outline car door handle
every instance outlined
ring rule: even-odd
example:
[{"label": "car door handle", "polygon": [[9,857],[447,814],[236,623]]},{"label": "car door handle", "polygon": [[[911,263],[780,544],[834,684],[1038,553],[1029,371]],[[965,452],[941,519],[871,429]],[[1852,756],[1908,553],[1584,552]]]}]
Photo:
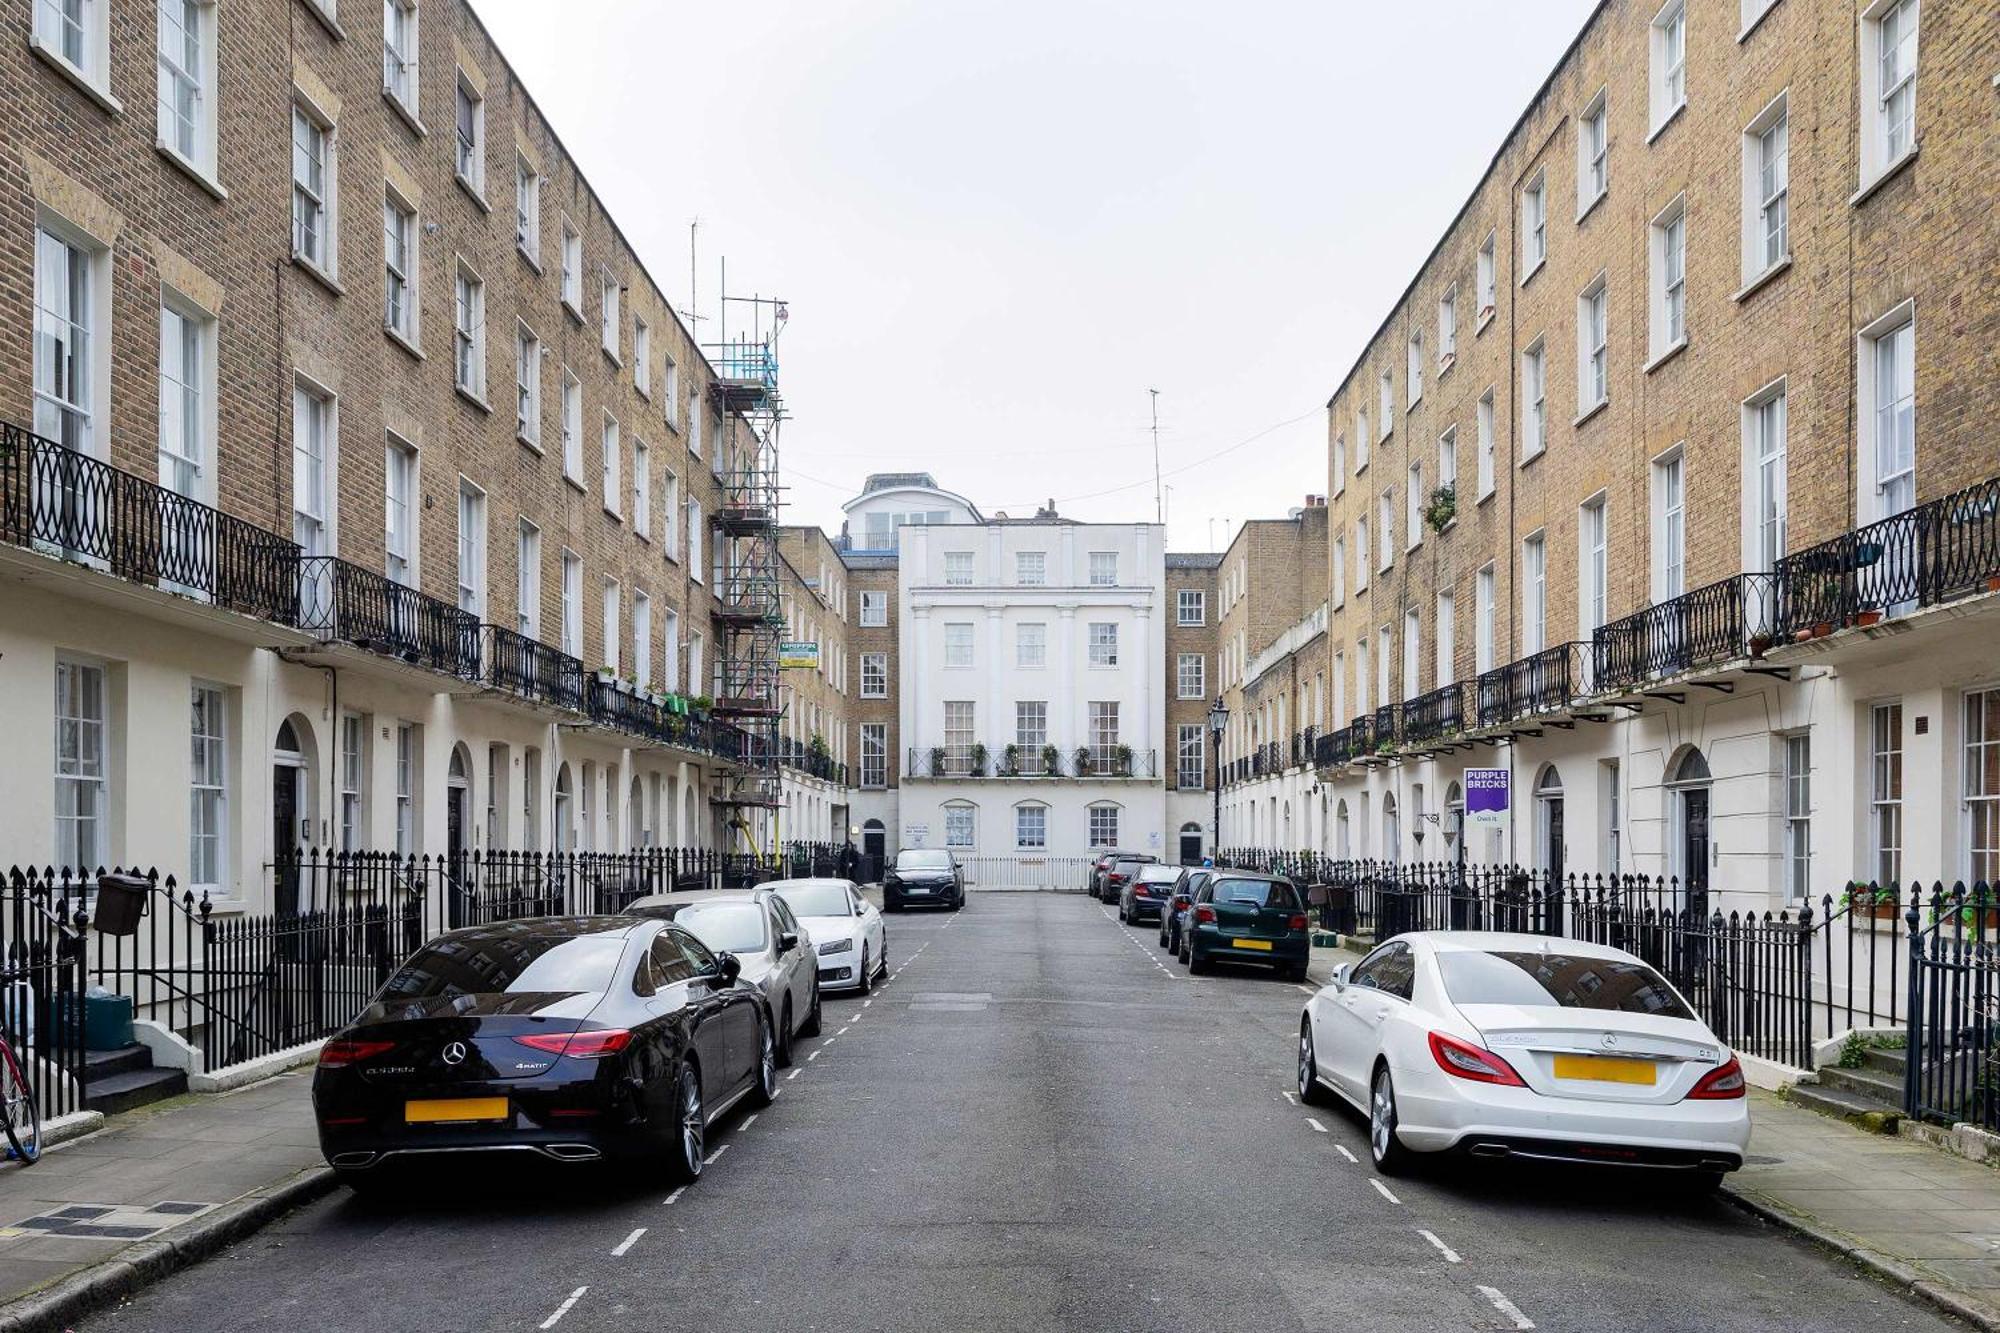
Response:
[{"label": "car door handle", "polygon": [[1373,1017],[1377,1020],[1385,1020],[1391,1012],[1390,1007],[1383,1006],[1373,1011]]}]

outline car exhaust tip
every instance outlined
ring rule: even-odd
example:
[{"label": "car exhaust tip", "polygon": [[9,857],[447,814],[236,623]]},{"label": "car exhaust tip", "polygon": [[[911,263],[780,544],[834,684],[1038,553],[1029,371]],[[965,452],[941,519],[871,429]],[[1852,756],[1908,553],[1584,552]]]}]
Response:
[{"label": "car exhaust tip", "polygon": [[1468,1154],[1473,1157],[1491,1159],[1504,1158],[1512,1156],[1512,1148],[1506,1144],[1494,1143],[1478,1143],[1471,1146]]},{"label": "car exhaust tip", "polygon": [[560,1143],[543,1146],[542,1152],[556,1160],[567,1162],[578,1162],[596,1160],[602,1156],[600,1150],[588,1144]]},{"label": "car exhaust tip", "polygon": [[341,1169],[359,1169],[368,1167],[374,1164],[380,1154],[369,1151],[350,1151],[333,1155],[329,1160],[333,1167]]}]

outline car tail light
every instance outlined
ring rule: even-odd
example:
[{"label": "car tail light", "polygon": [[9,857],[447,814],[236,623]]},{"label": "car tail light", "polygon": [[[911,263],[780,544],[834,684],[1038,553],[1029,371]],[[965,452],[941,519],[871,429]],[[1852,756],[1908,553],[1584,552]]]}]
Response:
[{"label": "car tail light", "polygon": [[1307,928],[1307,918],[1302,913],[1289,918],[1288,927],[1291,930],[1303,930]]},{"label": "car tail light", "polygon": [[324,1068],[340,1068],[372,1058],[393,1049],[395,1042],[386,1040],[335,1039],[327,1041],[323,1046],[318,1059],[318,1066]]},{"label": "car tail light", "polygon": [[1197,924],[1214,924],[1217,919],[1216,913],[1212,906],[1202,905],[1194,908],[1194,919]]},{"label": "car tail light", "polygon": [[1429,1046],[1436,1062],[1441,1069],[1452,1076],[1472,1081],[1505,1086],[1526,1087],[1525,1083],[1514,1069],[1501,1057],[1483,1048],[1438,1032],[1429,1033]]},{"label": "car tail light", "polygon": [[569,1119],[598,1117],[601,1113],[597,1108],[553,1108],[548,1112],[549,1118],[562,1118]]},{"label": "car tail light", "polygon": [[1747,1092],[1746,1082],[1742,1068],[1737,1058],[1731,1055],[1723,1064],[1702,1077],[1687,1095],[1688,1099],[1717,1100],[1744,1098]]},{"label": "car tail light", "polygon": [[573,1058],[598,1058],[618,1053],[630,1044],[633,1035],[628,1029],[602,1029],[570,1033],[521,1036],[513,1038],[517,1043],[555,1055]]},{"label": "car tail light", "polygon": [[327,1126],[342,1127],[367,1123],[367,1118],[363,1116],[345,1116],[341,1117],[323,1117],[321,1123]]}]

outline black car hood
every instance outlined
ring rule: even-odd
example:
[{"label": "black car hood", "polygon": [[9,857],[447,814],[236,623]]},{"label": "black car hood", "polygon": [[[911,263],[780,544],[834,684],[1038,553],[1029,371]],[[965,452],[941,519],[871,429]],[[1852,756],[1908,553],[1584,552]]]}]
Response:
[{"label": "black car hood", "polygon": [[891,870],[889,875],[899,881],[907,883],[922,882],[951,882],[954,874],[949,870],[927,869],[905,871]]}]

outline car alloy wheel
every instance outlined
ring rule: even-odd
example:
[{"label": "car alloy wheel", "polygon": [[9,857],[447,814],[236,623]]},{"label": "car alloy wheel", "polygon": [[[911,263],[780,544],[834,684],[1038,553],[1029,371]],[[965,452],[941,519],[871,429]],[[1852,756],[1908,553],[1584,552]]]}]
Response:
[{"label": "car alloy wheel", "polygon": [[819,1036],[822,1030],[822,1003],[819,985],[815,977],[813,985],[811,1003],[805,1023],[799,1028],[799,1035],[810,1038]]},{"label": "car alloy wheel", "polygon": [[781,1067],[789,1067],[793,1062],[792,1051],[793,1013],[791,1000],[788,995],[785,1001],[778,1036],[777,1064]]},{"label": "car alloy wheel", "polygon": [[775,1099],[778,1083],[775,1038],[769,1022],[760,1017],[759,1024],[759,1064],[757,1072],[757,1081],[750,1099],[755,1106],[768,1106]]},{"label": "car alloy wheel", "polygon": [[1301,1101],[1309,1105],[1324,1105],[1328,1099],[1317,1076],[1316,1055],[1310,1020],[1302,1020],[1300,1029],[1298,1067],[1298,1094]]},{"label": "car alloy wheel", "polygon": [[706,1123],[699,1076],[693,1065],[684,1065],[680,1077],[679,1114],[680,1126],[680,1173],[688,1180],[698,1179],[704,1168]]},{"label": "car alloy wheel", "polygon": [[1395,1136],[1398,1119],[1393,1082],[1389,1071],[1385,1065],[1377,1069],[1372,1083],[1369,1107],[1369,1130],[1371,1157],[1377,1170],[1386,1175],[1400,1174],[1407,1169],[1409,1158],[1408,1151]]},{"label": "car alloy wheel", "polygon": [[860,962],[858,990],[865,996],[871,991],[873,984],[872,972],[866,945],[864,944]]}]

